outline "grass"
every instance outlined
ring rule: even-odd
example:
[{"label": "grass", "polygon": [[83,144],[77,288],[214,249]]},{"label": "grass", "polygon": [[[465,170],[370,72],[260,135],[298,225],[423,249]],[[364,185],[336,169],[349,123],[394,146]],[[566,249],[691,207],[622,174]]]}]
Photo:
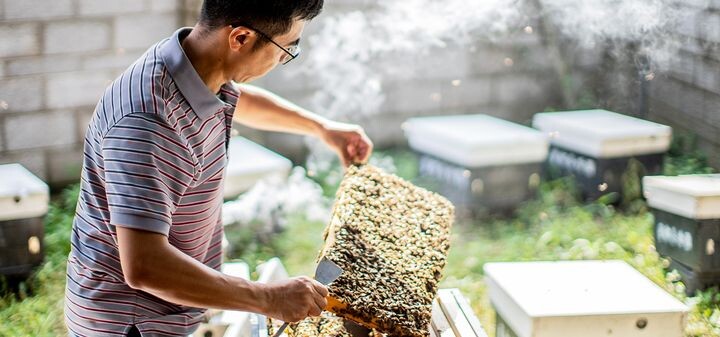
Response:
[{"label": "grass", "polygon": [[664,174],[669,175],[696,174],[707,174],[714,173],[715,170],[709,166],[707,157],[703,152],[698,149],[698,140],[697,135],[691,134],[676,134],[674,138],[665,161]]},{"label": "grass", "polygon": [[0,336],[30,336],[43,337],[60,336],[67,335],[63,320],[63,303],[65,283],[66,260],[70,249],[69,240],[76,201],[78,193],[78,186],[76,185],[65,190],[56,200],[52,202],[46,219],[45,230],[45,261],[39,268],[28,282],[22,283],[18,292],[13,293],[4,288],[0,292],[0,321]]},{"label": "grass", "polygon": [[[715,289],[704,291],[693,297],[687,297],[676,273],[665,271],[668,261],[660,257],[654,249],[652,235],[652,217],[641,203],[622,211],[603,203],[582,204],[577,202],[570,183],[560,181],[544,184],[536,199],[522,206],[513,219],[493,219],[481,221],[459,221],[453,229],[452,244],[441,287],[459,287],[468,298],[490,336],[494,336],[494,313],[487,297],[482,268],[484,263],[492,261],[565,260],[580,259],[620,259],[626,261],[670,293],[691,306],[685,332],[686,336],[720,336],[720,293]],[[0,336],[65,336],[62,308],[65,277],[65,262],[69,249],[69,236],[77,193],[76,186],[67,190],[52,203],[46,222],[46,261],[18,293],[2,295],[0,301]],[[274,236],[257,238],[253,226],[228,231],[228,238],[237,248],[230,252],[232,258],[242,259],[253,266],[274,256],[280,256],[291,274],[312,275],[317,254],[322,242],[320,237],[325,224],[306,220],[302,216],[291,215],[285,230]],[[412,180],[416,174],[415,158],[406,151],[388,153],[395,159],[394,164],[399,175]],[[686,165],[703,165],[690,158],[675,161],[674,170],[686,173],[694,170]],[[336,187],[325,185],[326,195],[331,196]]]}]

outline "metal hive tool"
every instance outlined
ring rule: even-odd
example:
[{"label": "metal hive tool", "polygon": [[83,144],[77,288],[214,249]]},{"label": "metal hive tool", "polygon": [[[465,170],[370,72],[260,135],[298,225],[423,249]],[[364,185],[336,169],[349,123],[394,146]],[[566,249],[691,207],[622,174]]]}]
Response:
[{"label": "metal hive tool", "polygon": [[[318,264],[314,278],[320,283],[324,285],[328,285],[335,280],[342,274],[343,270],[330,260],[323,258]],[[287,322],[283,324],[273,336],[274,337],[279,337],[288,326],[290,324]]]}]

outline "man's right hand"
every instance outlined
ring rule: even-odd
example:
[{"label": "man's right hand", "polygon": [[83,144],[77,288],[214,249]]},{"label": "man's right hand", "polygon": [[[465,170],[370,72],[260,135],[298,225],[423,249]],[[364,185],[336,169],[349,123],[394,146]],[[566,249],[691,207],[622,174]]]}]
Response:
[{"label": "man's right hand", "polygon": [[266,311],[268,316],[287,322],[297,322],[309,316],[319,316],[326,306],[328,291],[326,287],[320,283],[308,277],[297,277],[292,279],[276,282],[267,283],[267,294]]}]

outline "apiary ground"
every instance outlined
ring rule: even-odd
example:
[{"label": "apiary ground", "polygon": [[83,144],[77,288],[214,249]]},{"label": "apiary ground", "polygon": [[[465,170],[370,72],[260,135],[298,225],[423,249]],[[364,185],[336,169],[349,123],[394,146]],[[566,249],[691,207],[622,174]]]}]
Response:
[{"label": "apiary ground", "polygon": [[[630,210],[619,211],[609,206],[598,204],[579,204],[573,197],[567,184],[543,184],[536,201],[521,207],[513,217],[508,219],[473,221],[461,220],[454,224],[449,255],[444,278],[440,283],[441,288],[459,288],[467,297],[490,337],[495,336],[495,315],[487,298],[482,273],[483,263],[493,261],[516,261],[562,259],[621,259],[629,263],[646,276],[682,300],[694,303],[689,314],[685,332],[686,337],[707,337],[720,335],[720,292],[711,289],[693,297],[685,296],[675,274],[667,272],[663,269],[667,262],[659,257],[654,249],[652,237],[652,217],[642,205]],[[77,184],[54,199],[46,223],[46,261],[21,294],[0,296],[0,322],[10,322],[0,325],[0,336],[18,337],[33,336],[67,336],[63,321],[62,301],[69,244],[68,237],[77,200]],[[248,262],[252,271],[257,264],[274,256],[280,256],[291,275],[313,275],[318,249],[324,243],[320,235],[327,223],[320,221],[310,221],[297,214],[291,214],[284,231],[263,242],[254,237],[253,228],[233,231],[231,241],[246,248],[229,257]],[[416,159],[406,151],[393,154],[398,175],[415,182]],[[336,183],[323,183],[327,197],[333,197],[336,187]]]}]

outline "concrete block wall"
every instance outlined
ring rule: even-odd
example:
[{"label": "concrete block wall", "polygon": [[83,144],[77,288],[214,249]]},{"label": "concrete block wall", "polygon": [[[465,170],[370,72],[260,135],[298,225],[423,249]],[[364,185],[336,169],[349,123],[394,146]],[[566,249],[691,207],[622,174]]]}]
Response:
[{"label": "concrete block wall", "polygon": [[[128,0],[120,2],[97,0],[0,0],[0,144],[0,163],[20,162],[44,179],[54,184],[76,181],[81,163],[83,135],[90,115],[105,86],[153,43],[170,34],[179,27],[195,23],[202,0]],[[377,63],[397,70],[382,83],[386,100],[379,114],[351,119],[363,125],[379,147],[403,145],[405,140],[400,127],[403,121],[413,116],[443,114],[485,113],[529,125],[533,114],[549,107],[558,108],[563,104],[560,82],[540,36],[526,33],[519,27],[511,37],[498,42],[479,41],[474,46],[451,46],[418,55],[389,55]],[[650,118],[700,133],[705,147],[718,154],[718,122],[703,123],[718,120],[718,62],[718,10],[716,6],[703,11],[703,17],[684,34],[691,38],[672,73],[658,74],[652,82]],[[290,77],[289,70],[282,66],[256,83],[305,106],[310,106],[310,99],[319,85],[313,76]],[[239,128],[242,134],[258,141],[301,163],[306,149],[298,137]],[[319,27],[323,18],[340,12],[368,8],[370,0],[327,0],[325,13],[308,27],[307,34],[312,35]],[[601,60],[592,51],[571,61],[572,74],[587,82]],[[598,82],[596,86],[605,86],[608,92],[613,90],[612,82]],[[303,67],[303,57],[286,67]],[[304,54],[312,53],[306,44]]]},{"label": "concrete block wall", "polygon": [[[385,101],[378,114],[366,116],[348,116],[348,120],[363,125],[378,148],[407,144],[400,125],[410,117],[449,114],[485,113],[529,125],[533,114],[549,107],[555,107],[560,103],[559,82],[546,55],[539,35],[523,33],[523,27],[518,27],[507,40],[500,42],[478,41],[473,45],[450,45],[445,48],[436,48],[417,55],[397,54],[383,56],[380,60],[373,60],[375,70],[381,67],[383,73],[392,68],[392,73],[384,78],[382,84]],[[284,67],[303,67],[304,56],[285,66],[280,66],[264,78],[255,83],[307,107],[311,106],[311,97],[318,86],[317,79],[310,76],[291,76],[292,71]],[[305,147],[299,137],[276,134],[255,133],[244,129],[240,132],[246,134],[289,156],[295,160],[302,159]],[[360,0],[329,1],[324,13],[307,27],[306,35],[310,36],[321,26],[323,18],[345,11],[360,10],[369,6],[368,1]],[[305,43],[302,50],[306,57],[314,51]]]},{"label": "concrete block wall", "polygon": [[[0,80],[0,163],[21,162],[43,179],[58,185],[77,180],[82,158],[82,140],[88,120],[100,95],[109,82],[136,59],[145,49],[180,26],[194,25],[203,0],[132,0],[110,2],[101,0],[0,0]],[[387,55],[381,65],[398,69],[382,83],[386,100],[379,114],[351,120],[363,125],[379,147],[402,145],[405,141],[399,125],[409,117],[421,115],[469,113],[486,113],[528,124],[533,113],[558,104],[558,84],[537,36],[525,34],[520,27],[510,40],[499,43],[482,42],[474,46],[452,46],[419,55]],[[307,107],[318,85],[312,76],[289,77],[289,70],[279,67],[266,78],[255,83]],[[307,150],[299,137],[239,128],[242,134],[266,145],[301,163]],[[319,28],[324,17],[347,11],[367,9],[373,1],[361,0],[327,0],[324,14],[308,27],[307,34],[311,35]],[[303,58],[288,66],[303,67]]]},{"label": "concrete block wall", "polygon": [[[677,39],[680,43],[680,50],[671,60],[666,69],[656,72],[654,78],[648,82],[648,109],[642,112],[638,105],[626,104],[638,100],[639,80],[635,79],[626,86],[617,86],[619,76],[637,76],[629,71],[620,71],[621,75],[607,77],[605,81],[597,84],[599,88],[604,88],[607,95],[616,98],[608,103],[609,107],[625,113],[642,117],[672,126],[677,134],[691,134],[697,136],[699,149],[709,156],[710,165],[720,170],[720,1],[694,0],[690,1],[677,1],[677,6],[683,6],[696,14],[693,18],[686,20],[667,37]],[[616,68],[629,68],[621,64],[615,64]]]},{"label": "concrete block wall", "polygon": [[[711,1],[709,7],[704,7],[697,15],[695,19],[680,27],[675,33],[684,41],[680,53],[673,60],[669,70],[661,75],[658,81],[653,81],[650,96],[650,118],[669,124],[681,132],[697,134],[700,149],[709,156],[711,164],[716,168],[720,168],[720,1]],[[694,2],[690,1],[685,6],[693,6]]]},{"label": "concrete block wall", "polygon": [[151,45],[170,34],[181,25],[184,0],[129,0],[119,1],[85,0],[0,0],[0,163],[19,162],[43,179],[54,185],[77,181],[82,163],[82,141],[89,118],[104,88]]},{"label": "concrete block wall", "polygon": [[[535,67],[530,65],[537,62],[536,55],[527,52],[527,48],[541,48],[537,39],[529,42],[520,42],[505,46],[486,44],[471,49],[459,46],[444,49],[432,50],[426,55],[403,65],[418,71],[408,71],[409,76],[389,79],[384,85],[386,99],[381,113],[361,119],[361,123],[369,125],[368,132],[379,146],[405,144],[405,139],[400,126],[408,118],[419,116],[478,113],[488,114],[528,125],[533,114],[557,103],[559,99],[556,88],[557,84],[549,63],[542,63]],[[403,62],[398,59],[393,61],[396,67]]]}]

